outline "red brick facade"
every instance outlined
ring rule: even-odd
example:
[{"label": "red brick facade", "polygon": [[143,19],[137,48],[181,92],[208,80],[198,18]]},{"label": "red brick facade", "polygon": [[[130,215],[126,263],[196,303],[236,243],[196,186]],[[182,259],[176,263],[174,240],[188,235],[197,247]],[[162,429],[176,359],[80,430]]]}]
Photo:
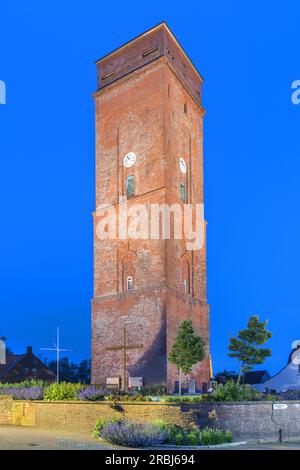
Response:
[{"label": "red brick facade", "polygon": [[[126,193],[126,177],[133,174],[135,180],[135,194],[128,200],[128,204],[180,204],[180,183],[184,180],[187,203],[203,203],[203,161],[202,148],[203,128],[202,123],[204,112],[201,106],[201,87],[202,79],[164,22],[97,62],[98,72],[98,90],[95,94],[96,132],[96,207],[102,204],[112,205],[119,211],[118,198]],[[153,240],[149,238],[141,240],[98,240],[96,229],[99,218],[96,210],[94,217],[95,226],[94,241],[94,298],[92,304],[92,382],[105,384],[106,378],[121,376],[122,368],[122,351],[106,351],[106,347],[117,345],[122,341],[122,327],[126,326],[129,343],[142,343],[144,348],[131,350],[127,354],[127,375],[143,377],[145,384],[165,383],[172,392],[178,376],[176,369],[168,363],[167,358],[180,321],[191,318],[194,327],[205,339],[207,350],[206,358],[195,367],[194,374],[198,390],[210,380],[209,349],[209,309],[206,299],[206,250],[186,251],[185,240]],[[134,152],[137,157],[135,164],[129,168],[124,167],[123,158],[129,152]],[[185,159],[187,170],[185,174],[180,172],[178,161],[180,156]],[[133,289],[127,291],[126,280],[129,275],[133,277]],[[183,278],[188,280],[188,293],[183,290]]]}]

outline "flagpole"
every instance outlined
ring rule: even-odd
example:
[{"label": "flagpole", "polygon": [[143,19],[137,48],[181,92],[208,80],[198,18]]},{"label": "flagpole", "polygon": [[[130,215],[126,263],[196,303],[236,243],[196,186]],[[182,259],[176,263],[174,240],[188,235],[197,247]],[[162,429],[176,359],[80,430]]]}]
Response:
[{"label": "flagpole", "polygon": [[56,353],[57,359],[57,382],[59,385],[59,371],[60,373],[59,368],[59,346],[60,348],[59,341],[59,327],[57,327],[57,355]]}]

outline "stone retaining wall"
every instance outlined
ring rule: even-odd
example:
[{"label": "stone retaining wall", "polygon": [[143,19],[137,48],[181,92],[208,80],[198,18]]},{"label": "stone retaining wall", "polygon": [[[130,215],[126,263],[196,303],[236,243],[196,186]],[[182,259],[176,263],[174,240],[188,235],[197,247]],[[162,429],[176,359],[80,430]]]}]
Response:
[{"label": "stone retaining wall", "polygon": [[[159,419],[175,423],[179,425],[197,424],[201,427],[207,426],[231,430],[236,441],[263,442],[277,442],[281,439],[285,441],[300,441],[300,402],[281,402],[279,407],[270,402],[203,403],[178,405],[171,403],[127,403],[122,403],[116,406],[103,402],[94,403],[78,402],[15,401],[8,397],[0,397],[0,425],[10,425],[33,426],[44,429],[71,430],[79,430],[91,434],[97,419],[104,418],[123,417],[130,420],[149,422]],[[212,410],[216,411],[217,419],[212,422],[209,418],[209,414]]]},{"label": "stone retaining wall", "polygon": [[[190,413],[193,409],[197,417],[198,424],[202,427],[206,426],[215,427],[225,430],[227,429],[233,432],[234,438],[237,441],[261,442],[300,441],[300,402],[290,401],[275,403],[267,401],[261,402],[208,403],[203,403],[195,405],[182,405],[182,411],[189,410]],[[216,410],[217,419],[213,422],[209,420],[208,415],[212,410]]]}]

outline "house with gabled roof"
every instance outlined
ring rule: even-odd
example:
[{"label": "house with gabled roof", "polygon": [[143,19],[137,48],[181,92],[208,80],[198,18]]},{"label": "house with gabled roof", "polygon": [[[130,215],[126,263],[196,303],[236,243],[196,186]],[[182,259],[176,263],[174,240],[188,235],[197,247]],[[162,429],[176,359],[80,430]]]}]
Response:
[{"label": "house with gabled roof", "polygon": [[42,380],[49,383],[55,382],[56,376],[37,356],[33,354],[32,347],[28,345],[26,353],[17,355],[15,354],[6,353],[6,359],[4,364],[0,364],[0,383],[18,383],[27,380]]}]

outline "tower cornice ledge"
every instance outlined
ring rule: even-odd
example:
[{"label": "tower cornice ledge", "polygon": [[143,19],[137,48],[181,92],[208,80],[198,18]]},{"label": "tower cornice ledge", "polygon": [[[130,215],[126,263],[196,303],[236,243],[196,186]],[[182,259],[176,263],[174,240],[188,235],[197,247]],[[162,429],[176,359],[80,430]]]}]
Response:
[{"label": "tower cornice ledge", "polygon": [[108,86],[142,68],[160,59],[164,58],[198,104],[201,104],[201,86],[203,79],[197,69],[165,22],[163,22],[125,44],[96,62],[98,70],[98,91],[104,90]]}]

